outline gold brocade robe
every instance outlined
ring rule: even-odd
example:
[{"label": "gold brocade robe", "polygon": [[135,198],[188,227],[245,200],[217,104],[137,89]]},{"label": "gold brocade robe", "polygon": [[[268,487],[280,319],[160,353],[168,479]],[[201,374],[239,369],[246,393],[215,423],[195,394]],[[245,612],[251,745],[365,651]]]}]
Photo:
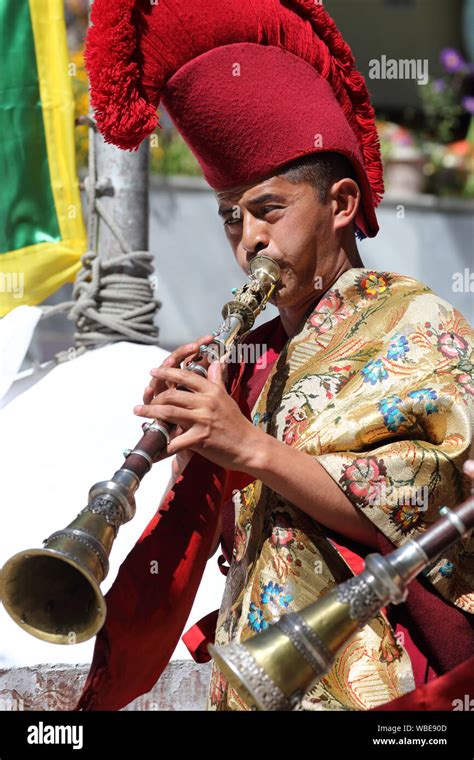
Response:
[{"label": "gold brocade robe", "polygon": [[[473,331],[462,314],[415,279],[398,274],[353,267],[340,276],[280,353],[252,410],[252,421],[272,436],[317,458],[346,494],[397,547],[421,533],[436,520],[441,506],[454,506],[469,496],[470,482],[461,469],[468,456],[474,419]],[[218,617],[215,643],[221,645],[250,638],[286,613],[302,609],[354,574],[318,523],[258,480],[233,495],[236,519],[233,556]],[[415,688],[410,659],[382,612],[344,646],[330,672],[303,698],[304,710],[364,710],[389,701]],[[462,539],[423,573],[442,596],[462,609],[474,613],[474,539]],[[248,710],[213,662],[207,705],[208,710]]]}]

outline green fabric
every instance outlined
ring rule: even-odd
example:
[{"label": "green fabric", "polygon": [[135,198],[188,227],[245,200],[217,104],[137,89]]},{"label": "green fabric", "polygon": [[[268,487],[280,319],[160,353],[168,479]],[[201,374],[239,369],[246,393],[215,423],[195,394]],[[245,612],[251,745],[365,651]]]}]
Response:
[{"label": "green fabric", "polygon": [[36,62],[34,42],[28,1],[24,0],[0,0],[0,48],[3,52],[0,74],[0,173],[3,179],[0,195],[0,252],[4,253],[45,242],[56,242],[60,240],[60,233],[52,194]]}]

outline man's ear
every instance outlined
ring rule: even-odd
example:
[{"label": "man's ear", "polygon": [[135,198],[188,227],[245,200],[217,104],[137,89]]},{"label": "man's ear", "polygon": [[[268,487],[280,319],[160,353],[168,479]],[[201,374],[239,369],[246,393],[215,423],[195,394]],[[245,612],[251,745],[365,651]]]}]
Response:
[{"label": "man's ear", "polygon": [[329,195],[333,212],[334,230],[341,230],[349,226],[354,220],[359,207],[361,196],[358,184],[352,178],[344,178],[335,182],[331,187]]}]

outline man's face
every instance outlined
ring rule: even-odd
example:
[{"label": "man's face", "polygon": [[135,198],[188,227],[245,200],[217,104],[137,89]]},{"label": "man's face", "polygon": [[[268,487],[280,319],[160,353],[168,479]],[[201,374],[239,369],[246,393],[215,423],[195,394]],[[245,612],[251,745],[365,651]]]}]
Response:
[{"label": "man's face", "polygon": [[282,272],[282,284],[271,300],[276,305],[284,308],[301,306],[314,300],[322,286],[332,283],[337,251],[330,203],[323,204],[319,201],[311,184],[307,182],[291,183],[281,177],[274,176],[256,185],[242,187],[218,193],[219,213],[223,219],[226,234],[237,261],[243,270],[248,274],[248,263],[259,253],[268,255],[280,265]]}]

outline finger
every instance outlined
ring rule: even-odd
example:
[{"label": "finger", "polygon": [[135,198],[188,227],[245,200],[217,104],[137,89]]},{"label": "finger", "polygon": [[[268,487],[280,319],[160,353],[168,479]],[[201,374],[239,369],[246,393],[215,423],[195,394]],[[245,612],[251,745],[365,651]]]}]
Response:
[{"label": "finger", "polygon": [[[169,433],[170,442],[176,437],[184,432],[184,429],[179,424],[172,427]],[[153,460],[155,463],[169,456],[167,449],[166,448],[160,451],[160,452]],[[183,452],[180,456],[184,456]]]},{"label": "finger", "polygon": [[179,347],[172,352],[167,359],[165,366],[179,366],[183,360],[196,354],[197,354],[201,345],[206,345],[213,340],[212,334],[207,334],[199,338],[191,343],[185,344]]},{"label": "finger", "polygon": [[464,473],[470,477],[470,478],[474,478],[474,461],[473,459],[469,459],[464,462],[463,469]]},{"label": "finger", "polygon": [[167,384],[152,375],[153,371],[162,367],[177,367],[185,357],[191,353],[195,354],[198,349],[198,343],[196,342],[181,345],[167,357],[158,368],[155,368],[150,371],[152,378],[149,384],[155,395],[160,387],[160,383],[164,389]]},{"label": "finger", "polygon": [[224,363],[218,360],[214,360],[209,366],[208,371],[208,380],[224,388],[225,388],[225,370],[226,368]]},{"label": "finger", "polygon": [[179,424],[177,425],[176,425],[172,428],[170,434],[169,432],[170,441],[172,440],[179,435],[180,435],[184,432],[184,428]]},{"label": "finger", "polygon": [[205,392],[208,387],[208,380],[194,372],[188,370],[171,368],[159,368],[152,371],[153,376],[160,380],[167,380],[183,386],[193,391],[200,392]]},{"label": "finger", "polygon": [[[164,361],[159,368],[154,368],[150,373],[152,376],[149,386],[153,389],[155,396],[158,391],[160,380],[153,376],[153,371],[162,367],[179,367],[186,358],[190,360],[198,354],[200,346],[212,342],[213,338],[212,334],[208,334],[200,337],[194,342],[182,345],[173,351]],[[163,388],[167,385],[163,383]]]},{"label": "finger", "polygon": [[176,424],[183,424],[186,428],[195,421],[195,414],[194,410],[183,409],[177,406],[153,404],[154,405],[136,405],[133,410],[137,416],[154,419],[158,419]]},{"label": "finger", "polygon": [[167,451],[168,455],[173,455],[187,449],[190,449],[198,443],[198,440],[195,433],[194,434],[191,430],[187,430],[180,435],[174,438],[167,447]]},{"label": "finger", "polygon": [[154,394],[154,390],[151,386],[147,386],[144,391],[143,396],[143,403],[145,404],[149,404],[153,400]]},{"label": "finger", "polygon": [[153,405],[174,405],[186,409],[195,409],[202,405],[202,395],[199,393],[193,393],[183,390],[174,389],[166,390],[155,396],[151,403]]},{"label": "finger", "polygon": [[201,352],[200,351],[201,346],[208,345],[213,342],[214,338],[212,334],[207,334],[197,339],[196,344],[197,348],[195,352],[184,357],[180,364],[181,367],[184,368],[192,361],[199,357]]}]

